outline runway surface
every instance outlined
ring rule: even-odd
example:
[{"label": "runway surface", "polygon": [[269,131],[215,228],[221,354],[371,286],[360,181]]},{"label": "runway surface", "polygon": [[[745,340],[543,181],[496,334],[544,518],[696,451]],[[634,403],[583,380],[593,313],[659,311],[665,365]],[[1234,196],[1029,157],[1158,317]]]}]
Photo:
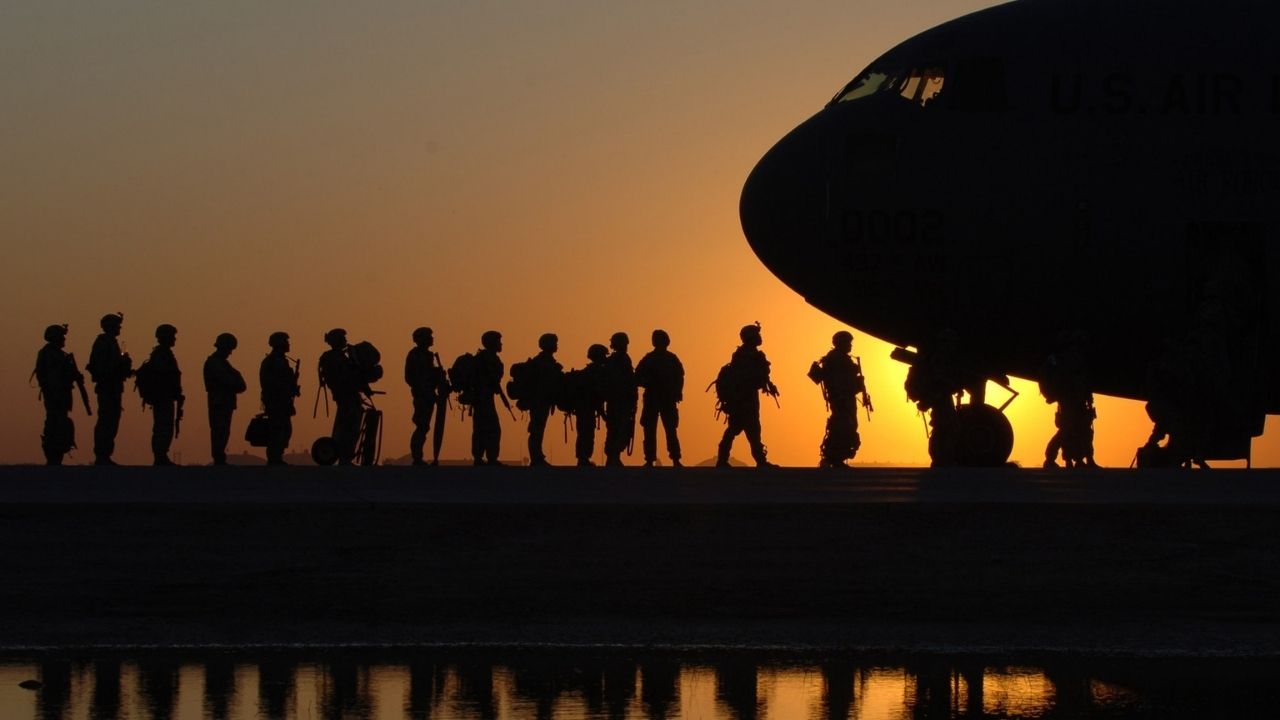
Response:
[{"label": "runway surface", "polygon": [[159,645],[572,645],[666,647],[766,647],[965,652],[1035,651],[1206,656],[1280,657],[1280,472],[1270,470],[1049,472],[1044,470],[792,469],[348,468],[58,468],[0,467],[0,648]]}]

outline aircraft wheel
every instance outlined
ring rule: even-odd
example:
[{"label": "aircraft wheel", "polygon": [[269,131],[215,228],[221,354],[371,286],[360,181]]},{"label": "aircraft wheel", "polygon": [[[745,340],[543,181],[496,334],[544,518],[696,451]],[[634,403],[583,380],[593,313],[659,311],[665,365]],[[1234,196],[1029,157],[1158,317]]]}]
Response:
[{"label": "aircraft wheel", "polygon": [[996,467],[1005,465],[1012,451],[1014,436],[1010,421],[1000,410],[989,405],[963,405],[958,409],[955,421],[955,458],[958,465],[972,467]]},{"label": "aircraft wheel", "polygon": [[326,466],[334,465],[338,460],[338,453],[336,444],[331,437],[326,436],[318,438],[313,444],[310,453],[312,459],[317,465]]}]

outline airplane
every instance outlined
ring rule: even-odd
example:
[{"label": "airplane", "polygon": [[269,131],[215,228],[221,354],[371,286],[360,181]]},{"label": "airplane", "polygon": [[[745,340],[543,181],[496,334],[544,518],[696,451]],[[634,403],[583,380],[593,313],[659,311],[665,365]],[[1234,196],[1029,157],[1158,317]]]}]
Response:
[{"label": "airplane", "polygon": [[[928,346],[944,333],[955,334],[974,372],[998,381],[1010,375],[1039,381],[1046,357],[1064,332],[1086,336],[1091,392],[1151,401],[1153,371],[1173,358],[1195,359],[1177,391],[1213,419],[1201,452],[1208,458],[1246,458],[1268,415],[1280,413],[1280,243],[1280,44],[1275,40],[1280,4],[1255,0],[1016,0],[961,17],[914,36],[883,54],[764,155],[744,183],[739,210],[747,243],[766,267],[817,309],[900,348]],[[974,465],[1003,464],[1012,448],[1012,426],[975,388],[959,430]]]}]

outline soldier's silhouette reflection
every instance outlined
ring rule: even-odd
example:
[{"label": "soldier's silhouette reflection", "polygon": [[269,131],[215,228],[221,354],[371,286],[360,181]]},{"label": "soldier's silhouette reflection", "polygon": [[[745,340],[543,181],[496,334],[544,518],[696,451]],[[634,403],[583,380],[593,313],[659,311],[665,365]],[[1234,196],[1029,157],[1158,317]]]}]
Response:
[{"label": "soldier's silhouette reflection", "polygon": [[736,720],[755,720],[759,713],[757,666],[750,662],[734,659],[716,666],[716,699],[727,708],[732,718]]},{"label": "soldier's silhouette reflection", "polygon": [[345,720],[352,717],[363,718],[371,716],[373,705],[368,679],[364,668],[359,667],[351,661],[342,660],[328,666],[326,687],[322,699],[322,707],[323,717],[333,720]]},{"label": "soldier's silhouette reflection", "polygon": [[290,700],[294,694],[296,664],[286,660],[275,658],[267,658],[258,664],[258,696],[259,712],[263,717],[280,718],[287,716]]},{"label": "soldier's silhouette reflection", "polygon": [[58,660],[46,660],[40,664],[40,679],[43,684],[37,697],[37,716],[42,720],[61,720],[66,717],[69,707],[72,669],[70,661]]},{"label": "soldier's silhouette reflection", "polygon": [[952,716],[951,671],[949,664],[942,658],[922,658],[908,664],[906,668],[908,677],[914,682],[914,692],[910,707],[911,717],[920,720],[950,720]]},{"label": "soldier's silhouette reflection", "polygon": [[138,663],[139,673],[139,692],[151,720],[168,720],[175,716],[178,684],[178,667],[170,661],[163,658],[151,658]]},{"label": "soldier's silhouette reflection", "polygon": [[92,697],[90,702],[89,715],[90,720],[118,720],[121,716],[121,662],[114,660],[101,660],[94,663],[93,670],[94,680]]},{"label": "soldier's silhouette reflection", "polygon": [[514,693],[517,698],[534,705],[536,720],[553,720],[555,702],[562,689],[561,678],[565,669],[541,663],[531,663],[513,668]]},{"label": "soldier's silhouette reflection", "polygon": [[432,716],[435,706],[443,700],[447,678],[447,669],[444,665],[424,660],[415,660],[409,664],[409,686],[405,703],[405,714],[412,720],[427,720]]},{"label": "soldier's silhouette reflection", "polygon": [[857,670],[853,662],[839,661],[825,663],[820,667],[824,682],[823,699],[824,717],[830,720],[848,720],[854,701],[854,681]]},{"label": "soldier's silhouette reflection", "polygon": [[665,720],[678,700],[678,685],[680,674],[680,667],[679,663],[662,659],[644,660],[640,665],[642,682],[641,689],[641,700],[649,720]]},{"label": "soldier's silhouette reflection", "polygon": [[461,663],[456,669],[459,681],[458,698],[467,708],[471,709],[479,720],[496,720],[497,710],[494,696],[493,667],[486,663]]},{"label": "soldier's silhouette reflection", "polygon": [[230,716],[230,711],[235,690],[235,666],[233,662],[224,658],[214,658],[204,664],[204,698],[203,705],[206,716],[214,720],[227,720]]}]

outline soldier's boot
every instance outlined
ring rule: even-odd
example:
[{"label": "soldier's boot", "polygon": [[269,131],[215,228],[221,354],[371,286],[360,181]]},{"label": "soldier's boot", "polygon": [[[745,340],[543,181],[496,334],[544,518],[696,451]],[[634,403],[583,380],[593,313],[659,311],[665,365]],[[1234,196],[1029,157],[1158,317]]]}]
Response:
[{"label": "soldier's boot", "polygon": [[729,459],[732,443],[732,437],[721,441],[718,447],[717,458],[715,465],[717,467],[730,467]]}]

